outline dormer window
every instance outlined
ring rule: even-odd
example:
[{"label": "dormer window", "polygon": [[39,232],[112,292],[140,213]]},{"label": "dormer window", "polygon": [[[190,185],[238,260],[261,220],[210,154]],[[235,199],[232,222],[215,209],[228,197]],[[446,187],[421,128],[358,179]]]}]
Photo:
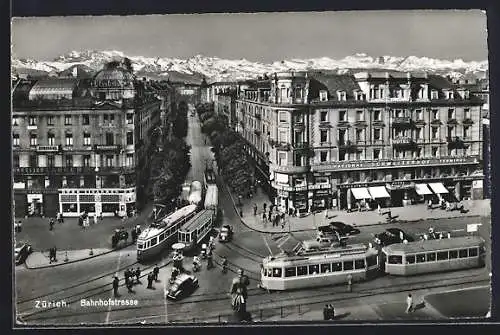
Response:
[{"label": "dormer window", "polygon": [[362,91],[355,91],[355,94],[354,94],[357,101],[363,101],[364,99],[364,95]]},{"label": "dormer window", "polygon": [[450,100],[454,99],[454,92],[452,91],[448,91],[446,92],[447,98],[448,99]]},{"label": "dormer window", "polygon": [[328,95],[326,90],[322,90],[318,93],[320,93],[319,98],[320,96],[320,101],[327,101],[328,99]]},{"label": "dormer window", "polygon": [[424,94],[425,92],[424,87],[420,87],[419,91],[418,92],[418,99],[423,99],[425,98]]},{"label": "dormer window", "polygon": [[431,99],[438,99],[438,91],[436,90],[432,90],[431,93]]},{"label": "dormer window", "polygon": [[346,92],[344,91],[337,91],[337,96],[339,101],[346,101]]}]

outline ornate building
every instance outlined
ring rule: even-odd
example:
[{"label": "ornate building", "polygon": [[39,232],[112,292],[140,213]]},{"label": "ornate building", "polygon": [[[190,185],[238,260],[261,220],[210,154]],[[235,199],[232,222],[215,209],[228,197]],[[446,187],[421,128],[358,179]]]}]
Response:
[{"label": "ornate building", "polygon": [[54,216],[58,211],[67,216],[77,216],[83,212],[102,214],[106,216],[116,214],[123,215],[135,207],[136,197],[136,169],[140,153],[147,143],[151,129],[160,124],[160,92],[151,82],[137,80],[129,71],[119,65],[103,69],[88,79],[66,78],[52,78],[35,81],[22,81],[15,83],[13,95],[12,130],[15,216],[38,215]]},{"label": "ornate building", "polygon": [[480,199],[483,193],[481,107],[483,102],[463,87],[453,84],[443,77],[421,73],[381,72],[364,72],[344,75],[318,71],[277,73],[269,80],[259,80],[245,90],[241,90],[236,103],[237,130],[246,141],[249,155],[255,159],[262,180],[267,181],[277,204],[287,209],[294,208],[302,211],[327,207],[354,208],[357,202],[368,200],[373,204],[397,206],[409,205],[431,197],[466,199]]}]

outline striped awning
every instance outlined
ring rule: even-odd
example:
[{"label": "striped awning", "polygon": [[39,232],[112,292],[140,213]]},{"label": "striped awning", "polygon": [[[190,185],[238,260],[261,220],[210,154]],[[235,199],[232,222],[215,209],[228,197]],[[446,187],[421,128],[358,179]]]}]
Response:
[{"label": "striped awning", "polygon": [[428,195],[433,194],[431,190],[430,190],[426,184],[416,184],[415,187],[416,193],[419,195]]},{"label": "striped awning", "polygon": [[434,193],[439,194],[447,194],[449,193],[447,189],[446,189],[442,183],[428,183],[429,187],[431,188]]},{"label": "striped awning", "polygon": [[367,188],[352,188],[351,190],[354,197],[358,200],[366,199],[370,199],[371,198],[370,193],[369,193]]},{"label": "striped awning", "polygon": [[384,186],[377,186],[375,187],[369,187],[368,189],[372,199],[383,198],[390,198],[390,196],[387,190]]}]

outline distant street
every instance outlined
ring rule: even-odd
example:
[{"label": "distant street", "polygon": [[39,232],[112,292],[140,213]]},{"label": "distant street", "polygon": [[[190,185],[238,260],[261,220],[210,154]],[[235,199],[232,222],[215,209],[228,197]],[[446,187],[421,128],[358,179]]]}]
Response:
[{"label": "distant street", "polygon": [[[316,237],[313,230],[289,234],[285,231],[277,234],[265,234],[254,231],[241,224],[226,189],[219,178],[219,203],[224,215],[223,221],[234,226],[235,233],[233,241],[226,244],[216,243],[214,262],[219,263],[221,255],[227,257],[231,272],[222,274],[219,266],[208,271],[204,262],[202,272],[196,273],[201,287],[192,295],[179,302],[166,301],[163,297],[172,266],[168,265],[160,270],[160,282],[155,283],[155,290],[145,289],[145,278],[141,279],[143,284],[134,286],[135,293],[126,293],[126,288],[120,287],[121,298],[138,300],[138,306],[122,307],[80,307],[81,298],[106,299],[112,297],[111,282],[113,274],[118,271],[123,284],[123,270],[130,265],[136,266],[135,248],[131,247],[86,261],[47,269],[29,270],[22,266],[16,267],[16,288],[18,303],[18,312],[27,323],[55,324],[70,323],[115,323],[202,321],[207,319],[218,321],[218,314],[226,315],[230,313],[230,299],[227,295],[233,277],[238,268],[244,269],[251,281],[248,303],[248,307],[254,315],[258,309],[316,303],[319,309],[329,299],[353,311],[368,303],[379,304],[383,301],[394,299],[402,302],[408,289],[428,293],[445,291],[448,287],[459,288],[483,285],[487,281],[490,265],[490,227],[489,218],[483,218],[479,233],[487,241],[488,263],[487,268],[411,277],[396,277],[386,276],[362,283],[356,284],[355,292],[349,293],[341,286],[285,292],[270,293],[257,288],[262,257],[279,252],[280,248],[292,247],[302,240]],[[371,241],[374,234],[394,226],[413,234],[426,232],[430,225],[437,231],[453,231],[458,235],[464,235],[466,223],[473,223],[470,218],[456,218],[413,223],[360,227],[361,233],[351,239],[351,243]],[[189,116],[189,129],[186,141],[191,147],[191,168],[186,181],[202,180],[205,164],[211,160],[213,155],[201,132],[199,118]],[[60,299],[66,300],[70,306],[56,309],[36,309],[36,300],[56,301]],[[371,318],[384,318],[384,309],[379,309]],[[186,256],[185,267],[190,271],[192,258]],[[160,267],[169,260],[168,251],[159,263]],[[317,215],[318,223],[324,223],[325,218]],[[149,271],[153,264],[139,266]],[[357,298],[358,294],[367,298]]]}]

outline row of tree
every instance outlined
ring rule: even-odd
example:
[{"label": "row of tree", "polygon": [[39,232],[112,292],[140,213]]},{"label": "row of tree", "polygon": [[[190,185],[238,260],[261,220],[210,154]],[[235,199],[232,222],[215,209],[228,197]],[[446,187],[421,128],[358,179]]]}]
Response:
[{"label": "row of tree", "polygon": [[208,104],[199,104],[196,108],[199,118],[202,123],[201,129],[203,133],[209,136],[214,149],[215,158],[217,162],[221,174],[232,191],[238,194],[246,195],[250,190],[254,180],[254,173],[245,153],[243,140],[228,126],[228,121],[226,117],[222,115],[218,115],[214,113],[212,105]]}]

